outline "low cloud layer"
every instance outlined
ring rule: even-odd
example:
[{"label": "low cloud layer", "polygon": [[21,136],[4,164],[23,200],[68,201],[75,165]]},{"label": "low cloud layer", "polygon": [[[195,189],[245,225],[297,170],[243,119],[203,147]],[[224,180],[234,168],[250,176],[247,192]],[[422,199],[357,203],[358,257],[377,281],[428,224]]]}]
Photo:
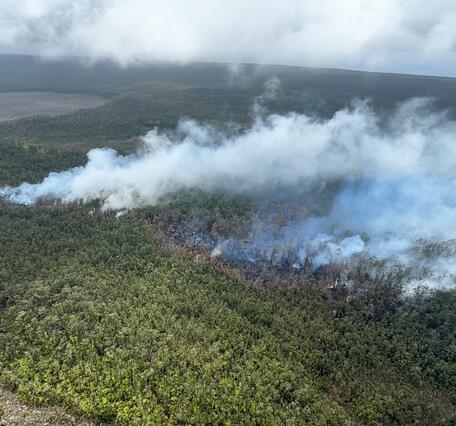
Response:
[{"label": "low cloud layer", "polygon": [[144,148],[134,155],[120,156],[112,149],[95,149],[89,152],[87,165],[59,173],[52,173],[41,183],[2,188],[0,194],[11,202],[31,204],[41,197],[55,197],[67,202],[101,200],[105,209],[122,209],[155,203],[176,191],[191,188],[206,190],[248,191],[282,186],[293,188],[312,182],[340,182],[328,215],[288,224],[283,231],[313,244],[324,245],[319,254],[328,261],[334,255],[349,257],[362,252],[380,259],[394,257],[410,261],[410,251],[422,255],[419,267],[439,265],[438,270],[450,271],[455,259],[456,219],[456,122],[450,121],[444,112],[433,112],[431,100],[414,99],[400,105],[389,118],[380,120],[368,104],[361,102],[338,112],[329,121],[298,114],[259,116],[251,129],[245,132],[227,135],[212,127],[185,120],[171,136],[151,131],[144,139]]},{"label": "low cloud layer", "polygon": [[394,0],[287,0],[279,2],[272,0],[231,1],[227,2],[200,0],[77,0],[1,0],[0,5],[0,51],[36,53],[50,57],[79,56],[93,60],[110,59],[124,65],[158,60],[240,62],[251,62],[340,67],[427,74],[456,75],[456,3],[451,0],[437,0],[430,2],[423,0],[398,1]]}]

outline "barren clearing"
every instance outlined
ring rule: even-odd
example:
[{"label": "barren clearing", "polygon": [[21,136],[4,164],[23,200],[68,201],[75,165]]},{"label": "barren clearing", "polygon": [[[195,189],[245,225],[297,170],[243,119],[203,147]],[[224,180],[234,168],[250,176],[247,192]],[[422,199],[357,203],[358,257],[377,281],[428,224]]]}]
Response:
[{"label": "barren clearing", "polygon": [[0,388],[0,426],[34,426],[39,425],[43,426],[60,425],[67,425],[90,426],[92,423],[69,414],[59,407],[39,407],[27,405],[23,403],[12,393],[4,389]]},{"label": "barren clearing", "polygon": [[8,93],[0,93],[0,122],[5,121],[34,116],[54,116],[61,115],[84,108],[94,108],[104,104],[106,100],[98,96],[83,94],[68,94],[48,92],[10,92]]}]

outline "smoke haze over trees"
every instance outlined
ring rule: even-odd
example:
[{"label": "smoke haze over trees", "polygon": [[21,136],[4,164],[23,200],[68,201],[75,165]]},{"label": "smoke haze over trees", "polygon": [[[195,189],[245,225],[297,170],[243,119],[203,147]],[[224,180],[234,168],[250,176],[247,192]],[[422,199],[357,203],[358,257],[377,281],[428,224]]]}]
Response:
[{"label": "smoke haze over trees", "polygon": [[[47,406],[48,424],[60,423],[52,413],[55,405],[99,424],[152,424],[422,425],[450,426],[456,423],[456,81],[456,7],[453,1],[337,0],[232,1],[180,0],[0,0],[0,91],[6,100],[0,107],[0,177],[0,395],[11,391],[26,404]],[[0,401],[0,425],[10,420],[11,409]],[[79,103],[96,95],[97,104]],[[69,101],[65,114],[57,100]]]},{"label": "smoke haze over trees", "polygon": [[183,189],[219,190],[249,192],[282,186],[289,190],[321,182],[338,182],[339,188],[326,215],[307,218],[299,223],[290,223],[284,231],[302,253],[297,264],[305,262],[304,248],[309,245],[319,252],[321,263],[348,258],[362,253],[381,259],[393,258],[406,264],[416,263],[420,275],[425,267],[437,273],[441,285],[454,286],[454,245],[426,259],[416,259],[416,247],[425,244],[446,244],[456,238],[456,208],[452,200],[456,188],[454,140],[456,136],[456,123],[450,120],[445,113],[432,110],[432,101],[425,99],[415,99],[402,104],[383,122],[366,103],[357,102],[350,108],[337,112],[329,121],[296,114],[263,116],[260,111],[251,129],[229,135],[213,127],[191,121],[183,121],[170,136],[152,131],[144,138],[144,148],[129,156],[119,156],[114,150],[96,149],[89,152],[87,165],[59,173],[52,173],[40,183],[3,188],[0,194],[11,202],[23,204],[35,203],[40,197],[57,198],[67,202],[101,200],[105,209],[123,209],[155,204],[172,194]]}]

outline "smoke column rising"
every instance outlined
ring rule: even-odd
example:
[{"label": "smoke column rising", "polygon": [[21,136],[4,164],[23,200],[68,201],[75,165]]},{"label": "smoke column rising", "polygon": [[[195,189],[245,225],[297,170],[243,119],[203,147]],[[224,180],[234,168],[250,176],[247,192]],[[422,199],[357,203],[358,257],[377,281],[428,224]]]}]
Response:
[{"label": "smoke column rising", "polygon": [[[431,100],[413,99],[400,105],[388,119],[381,121],[366,102],[358,102],[325,120],[298,114],[258,116],[252,128],[243,133],[227,135],[214,128],[191,121],[181,122],[173,136],[151,131],[144,137],[145,147],[131,156],[120,156],[112,149],[94,149],[89,152],[87,165],[59,173],[52,173],[40,183],[2,188],[0,194],[12,203],[31,204],[41,197],[55,197],[67,202],[101,200],[105,209],[122,209],[157,203],[162,198],[176,191],[191,188],[206,190],[250,191],[279,185],[291,187],[317,181],[341,181],[341,189],[335,196],[331,210],[326,216],[307,219],[303,223],[289,225],[293,231],[308,239],[325,239],[328,250],[349,256],[361,252],[380,258],[393,256],[410,260],[409,252],[414,247],[428,243],[447,244],[456,237],[456,124],[443,112],[433,112]],[[432,264],[451,272],[455,255],[448,254],[432,259]]]}]

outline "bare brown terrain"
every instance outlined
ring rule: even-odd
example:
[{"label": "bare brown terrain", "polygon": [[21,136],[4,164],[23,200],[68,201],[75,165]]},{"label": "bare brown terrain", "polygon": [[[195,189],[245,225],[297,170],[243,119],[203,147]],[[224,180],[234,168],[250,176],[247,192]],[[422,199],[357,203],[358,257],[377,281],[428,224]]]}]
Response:
[{"label": "bare brown terrain", "polygon": [[83,94],[75,94],[44,92],[6,92],[0,94],[0,122],[7,121],[34,116],[56,116],[66,114],[84,108],[94,108],[104,104],[106,100],[98,96]]},{"label": "bare brown terrain", "polygon": [[12,393],[4,389],[0,388],[0,426],[52,426],[57,425],[76,426],[89,426],[94,424],[83,419],[69,414],[59,407],[39,407],[27,405],[23,403]]}]

